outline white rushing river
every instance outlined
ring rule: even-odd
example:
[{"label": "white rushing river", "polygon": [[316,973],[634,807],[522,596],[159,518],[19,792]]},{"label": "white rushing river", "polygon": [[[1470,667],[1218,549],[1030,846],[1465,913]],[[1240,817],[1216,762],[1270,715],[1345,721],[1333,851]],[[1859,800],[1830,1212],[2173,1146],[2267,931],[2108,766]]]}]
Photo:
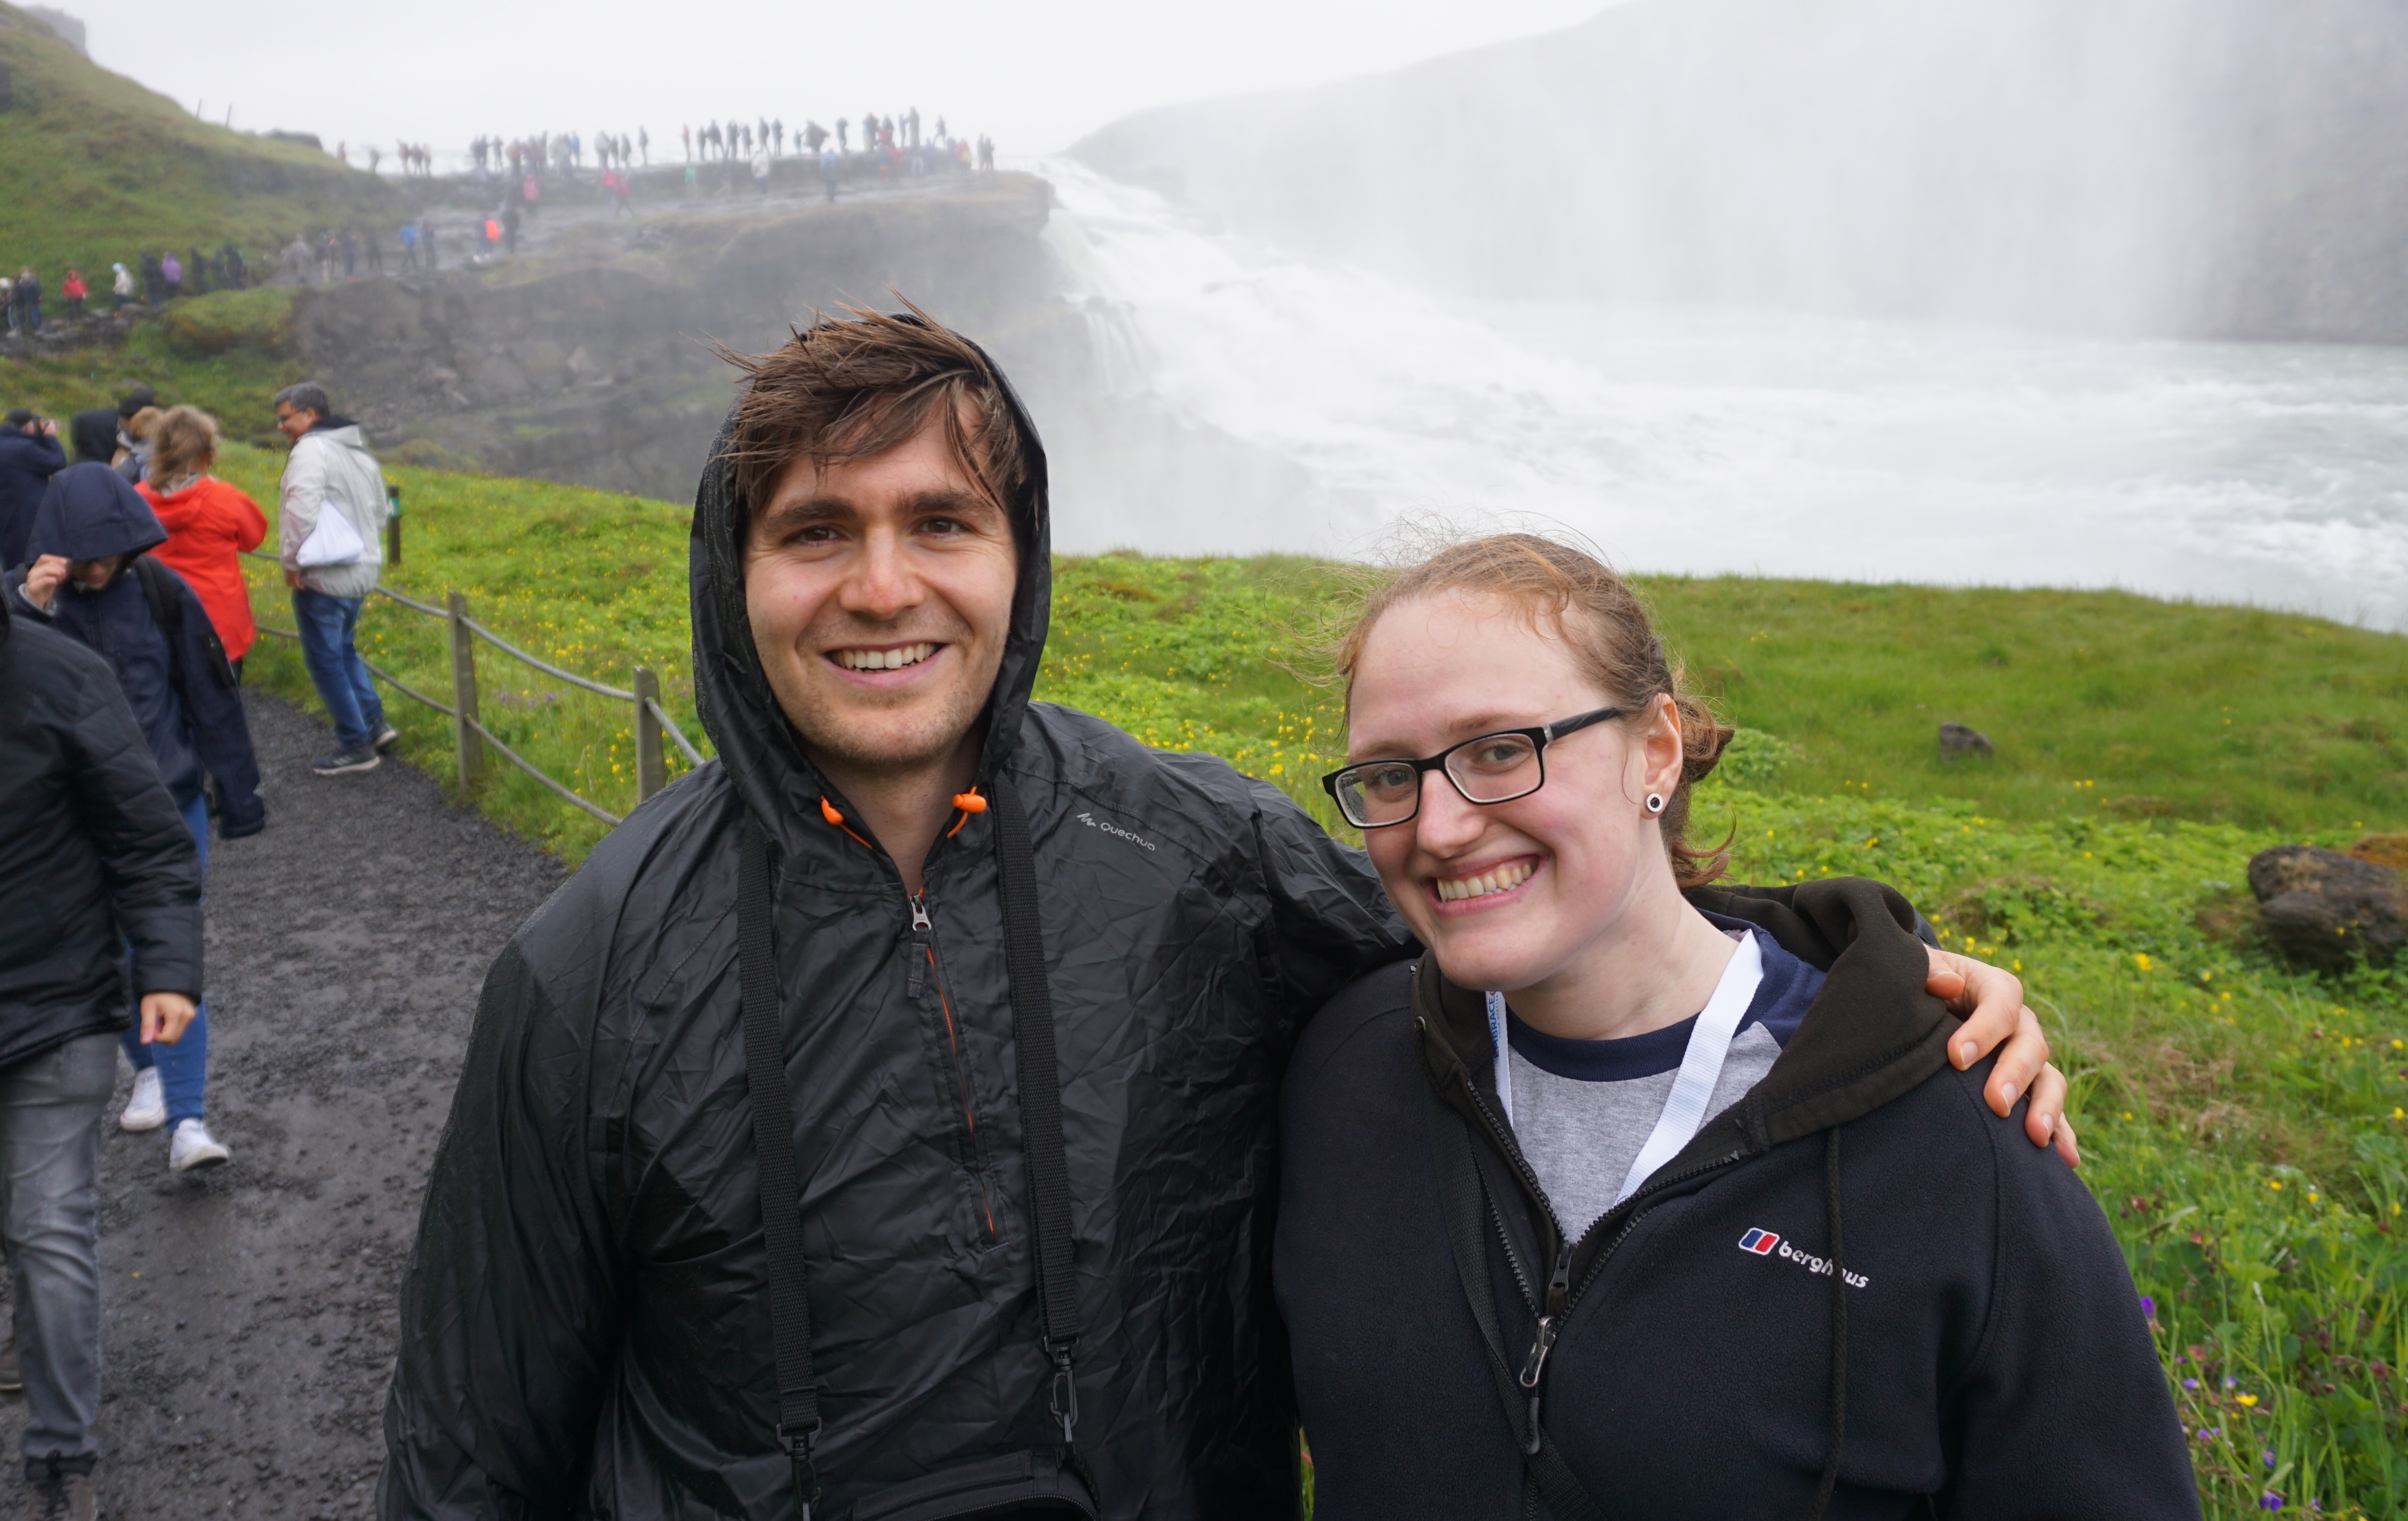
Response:
[{"label": "white rushing river", "polygon": [[1304,258],[1216,229],[1148,193],[1053,159],[1037,165],[1061,194],[1050,237],[1110,353],[1112,387],[1294,464],[1303,487],[1285,497],[1230,492],[1225,511],[1150,512],[1142,492],[1082,490],[1076,459],[1062,462],[1059,542],[1073,552],[1129,543],[1163,553],[1289,550],[1370,556],[1398,519],[1570,526],[1627,569],[2005,584],[2124,587],[2151,594],[2294,608],[2387,629],[2408,629],[2408,349],[2122,341],[1786,315],[1627,309],[1593,302],[1445,302],[1356,268]]}]

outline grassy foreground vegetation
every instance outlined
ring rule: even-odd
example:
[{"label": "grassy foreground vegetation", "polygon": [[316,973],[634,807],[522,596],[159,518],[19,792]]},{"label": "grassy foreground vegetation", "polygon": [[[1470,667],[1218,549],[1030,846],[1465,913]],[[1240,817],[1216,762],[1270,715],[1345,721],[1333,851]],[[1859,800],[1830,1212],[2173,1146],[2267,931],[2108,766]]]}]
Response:
[{"label": "grassy foreground vegetation", "polygon": [[[1962,946],[2023,974],[2069,1071],[2086,1169],[2145,1297],[2212,1514],[2397,1515],[2408,1510],[2408,966],[2321,976],[2290,970],[2256,937],[2243,870],[2254,851],[2293,839],[2343,846],[2366,832],[2408,828],[2408,782],[2396,732],[2408,693],[2408,639],[2251,610],[2172,606],[2123,595],[1659,579],[1643,583],[1674,644],[1744,732],[1725,771],[1701,791],[1699,826],[1733,832],[1736,878],[1770,882],[1856,872],[1896,882]],[[1162,560],[1119,555],[1057,562],[1054,631],[1039,694],[1102,714],[1154,743],[1211,751],[1276,782],[1328,822],[1315,779],[1342,743],[1338,695],[1310,681],[1314,636],[1354,573],[1300,559]],[[481,619],[567,667],[623,685],[636,662],[656,667],[691,734],[683,508],[578,488],[393,468],[407,500],[407,556],[390,581],[428,602],[461,588]],[[632,725],[624,710],[480,651],[486,720],[514,746],[616,811],[632,805]],[[593,846],[600,828],[504,767],[476,802],[573,862]],[[382,603],[363,623],[369,657],[438,696],[450,689],[439,625]],[[395,699],[406,754],[439,776],[450,769],[450,731],[437,714]],[[1942,764],[1932,732],[1942,717],[1975,723],[2000,741],[1995,762]],[[272,509],[279,455],[236,448],[222,468]],[[313,702],[291,647],[265,642],[256,679]],[[290,621],[265,566],[255,594],[265,623]]]}]

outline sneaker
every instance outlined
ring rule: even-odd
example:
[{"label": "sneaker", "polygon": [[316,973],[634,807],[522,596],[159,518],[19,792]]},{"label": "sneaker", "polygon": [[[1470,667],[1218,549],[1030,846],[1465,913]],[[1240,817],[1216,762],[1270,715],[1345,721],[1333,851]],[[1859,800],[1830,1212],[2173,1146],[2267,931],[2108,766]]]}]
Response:
[{"label": "sneaker", "polygon": [[36,1514],[45,1521],[97,1521],[96,1499],[92,1477],[89,1473],[52,1468],[33,1481]]},{"label": "sneaker", "polygon": [[187,1118],[176,1126],[171,1139],[169,1164],[172,1171],[180,1172],[225,1163],[231,1157],[227,1148],[214,1140],[201,1118]]},{"label": "sneaker", "polygon": [[119,1120],[122,1130],[132,1132],[144,1132],[157,1129],[165,1123],[166,1112],[159,1069],[155,1067],[136,1071],[131,1097]]},{"label": "sneaker", "polygon": [[401,736],[397,729],[386,723],[373,741],[372,748],[379,751],[387,749],[398,740]]},{"label": "sneaker", "polygon": [[356,750],[338,751],[318,758],[312,763],[313,770],[321,776],[330,776],[376,768],[382,757],[372,746]]}]

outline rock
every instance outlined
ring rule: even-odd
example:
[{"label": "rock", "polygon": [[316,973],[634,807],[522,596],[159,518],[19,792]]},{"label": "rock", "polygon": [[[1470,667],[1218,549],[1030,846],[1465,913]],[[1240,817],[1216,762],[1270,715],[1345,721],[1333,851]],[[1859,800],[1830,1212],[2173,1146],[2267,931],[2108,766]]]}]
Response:
[{"label": "rock", "polygon": [[2397,870],[2346,854],[2305,845],[2286,845],[2261,852],[2249,862],[2248,879],[2269,938],[2291,958],[2308,966],[2340,969],[2358,953],[2377,963],[2390,963],[2408,938],[2408,886]]},{"label": "rock", "polygon": [[1995,746],[1986,736],[1969,726],[1952,721],[1940,725],[1939,745],[1942,760],[1952,761],[1971,755],[1990,757],[1995,755]]},{"label": "rock", "polygon": [[2377,866],[2408,872],[2408,834],[2378,834],[2365,836],[2349,848],[2347,854]]}]

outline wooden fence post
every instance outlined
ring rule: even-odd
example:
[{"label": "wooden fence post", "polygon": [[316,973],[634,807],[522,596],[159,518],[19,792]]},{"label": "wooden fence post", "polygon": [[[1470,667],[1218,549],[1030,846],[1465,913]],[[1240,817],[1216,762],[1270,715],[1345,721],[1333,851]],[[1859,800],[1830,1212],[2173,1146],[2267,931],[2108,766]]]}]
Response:
[{"label": "wooden fence post", "polygon": [[388,565],[399,565],[402,561],[402,532],[401,512],[402,488],[388,482],[386,488],[388,502],[388,513],[385,525],[386,549],[385,559]]},{"label": "wooden fence post", "polygon": [[449,595],[452,665],[459,781],[464,791],[472,787],[480,781],[483,766],[483,745],[473,725],[479,722],[473,631],[468,627],[466,601],[463,594],[454,589]]},{"label": "wooden fence post", "polygon": [[634,670],[636,763],[638,802],[648,798],[666,784],[663,735],[652,710],[659,698],[659,683],[653,670],[638,666]]}]

